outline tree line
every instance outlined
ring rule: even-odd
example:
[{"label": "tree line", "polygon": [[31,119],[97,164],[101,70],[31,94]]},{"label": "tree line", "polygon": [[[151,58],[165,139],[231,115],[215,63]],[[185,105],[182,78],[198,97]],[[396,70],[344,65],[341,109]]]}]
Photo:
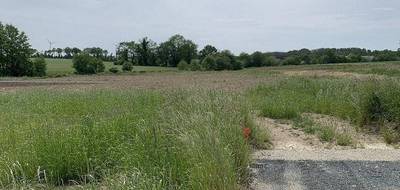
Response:
[{"label": "tree line", "polygon": [[53,48],[49,50],[46,50],[42,53],[35,51],[34,56],[38,57],[53,58],[57,58],[70,59],[77,55],[82,54],[80,53],[85,53],[102,60],[105,61],[113,61],[115,57],[113,54],[108,52],[108,50],[100,48],[101,47],[96,47],[84,48],[82,51],[80,48],[74,47],[66,47],[64,48]]},{"label": "tree line", "polygon": [[[95,73],[104,71],[101,61],[113,61],[115,65],[122,65],[125,71],[132,70],[133,65],[152,66],[177,67],[182,70],[237,70],[250,67],[257,67],[287,65],[323,64],[338,63],[385,61],[400,61],[400,48],[398,51],[386,50],[370,50],[358,48],[324,48],[312,50],[306,49],[296,50],[285,52],[263,52],[257,51],[253,53],[243,53],[236,55],[228,50],[220,50],[211,45],[206,45],[200,51],[197,44],[181,35],[175,35],[171,37],[166,41],[159,44],[146,37],[135,41],[129,41],[121,42],[117,45],[115,56],[104,49],[98,47],[86,48],[82,50],[76,47],[54,48],[41,53],[31,48],[28,38],[25,33],[20,31],[15,27],[9,24],[3,25],[0,21],[0,76],[41,76],[45,75],[46,67],[45,58],[76,58],[74,66],[78,73]],[[30,59],[33,57],[39,57],[36,59]],[[87,57],[93,57],[93,59]]]},{"label": "tree line", "polygon": [[177,67],[182,70],[236,70],[249,67],[261,67],[268,66],[291,65],[323,64],[340,63],[372,62],[387,61],[400,61],[400,48],[398,51],[386,50],[370,50],[359,48],[324,48],[312,50],[306,49],[296,50],[285,52],[263,52],[257,51],[253,53],[243,53],[236,55],[228,50],[219,50],[215,47],[211,45],[207,45],[199,51],[197,46],[194,42],[179,35],[174,35],[165,42],[158,44],[146,37],[136,41],[121,42],[118,46],[116,52],[115,64],[120,65],[129,62],[134,65],[149,66],[158,66]]}]

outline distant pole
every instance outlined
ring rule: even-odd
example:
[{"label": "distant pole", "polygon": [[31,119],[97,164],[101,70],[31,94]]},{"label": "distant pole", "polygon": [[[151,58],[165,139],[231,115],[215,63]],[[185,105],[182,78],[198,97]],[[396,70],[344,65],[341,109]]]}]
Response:
[{"label": "distant pole", "polygon": [[49,44],[49,50],[52,50],[52,47],[54,44],[55,43],[49,40],[47,40]]}]

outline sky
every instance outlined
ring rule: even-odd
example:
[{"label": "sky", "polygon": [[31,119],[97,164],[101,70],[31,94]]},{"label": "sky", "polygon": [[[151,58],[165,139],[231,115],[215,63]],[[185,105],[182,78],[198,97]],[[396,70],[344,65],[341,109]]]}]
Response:
[{"label": "sky", "polygon": [[113,52],[118,42],[137,40],[143,37],[148,37],[158,43],[165,41],[174,34],[180,34],[194,41],[201,49],[204,45],[211,44],[220,49],[229,49],[235,53],[259,51],[269,52],[274,51],[286,51],[295,49],[306,48],[312,49],[324,47],[358,47],[372,49],[397,49],[400,45],[400,0],[394,0],[140,0],[0,0],[0,22],[15,25],[29,36],[32,47],[41,50],[49,49],[49,41],[55,42],[54,47],[101,47]]}]

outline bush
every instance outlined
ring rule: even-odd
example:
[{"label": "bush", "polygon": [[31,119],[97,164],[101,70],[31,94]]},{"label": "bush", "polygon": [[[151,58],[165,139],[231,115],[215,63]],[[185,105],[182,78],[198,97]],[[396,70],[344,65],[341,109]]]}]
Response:
[{"label": "bush", "polygon": [[115,65],[122,65],[127,61],[123,59],[119,59],[115,61],[114,64]]},{"label": "bush", "polygon": [[233,70],[239,70],[243,69],[243,63],[241,61],[237,60],[233,60],[232,65],[231,65]]},{"label": "bush", "polygon": [[179,70],[189,70],[190,66],[189,65],[185,60],[181,60],[178,64],[177,66]]},{"label": "bush", "polygon": [[215,60],[216,64],[215,70],[219,71],[228,69],[228,71],[231,67],[231,61],[229,57],[223,55],[219,55],[218,57],[217,55],[216,62]]},{"label": "bush", "polygon": [[210,55],[207,55],[209,56],[205,57],[201,63],[202,67],[206,70],[215,70],[216,68],[216,63],[214,57]]},{"label": "bush", "polygon": [[191,62],[190,66],[190,70],[193,71],[198,71],[202,70],[202,67],[199,60],[197,59],[193,59]]},{"label": "bush", "polygon": [[73,66],[76,71],[77,74],[95,74],[97,73],[104,72],[105,68],[105,66],[102,61],[103,60],[98,59],[87,54],[80,54],[73,57]]},{"label": "bush", "polygon": [[133,64],[130,62],[125,62],[124,64],[123,62],[122,69],[124,71],[129,72],[133,70]]},{"label": "bush", "polygon": [[318,134],[320,139],[323,141],[328,142],[332,142],[334,140],[336,133],[334,128],[332,127],[325,126],[323,127],[318,128],[320,129],[319,134]]},{"label": "bush", "polygon": [[47,67],[45,59],[42,57],[38,58],[36,58],[32,63],[31,76],[37,76],[39,77],[46,76],[46,73]]},{"label": "bush", "polygon": [[108,70],[112,73],[118,73],[119,72],[118,68],[114,67],[113,67]]},{"label": "bush", "polygon": [[338,134],[336,138],[336,144],[340,146],[348,146],[352,144],[353,144],[353,140],[351,136],[351,135],[343,133],[342,134]]}]

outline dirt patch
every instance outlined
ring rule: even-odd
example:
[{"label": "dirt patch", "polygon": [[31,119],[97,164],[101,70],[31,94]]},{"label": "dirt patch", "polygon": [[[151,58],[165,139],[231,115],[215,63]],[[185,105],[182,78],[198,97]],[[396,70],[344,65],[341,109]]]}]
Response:
[{"label": "dirt patch", "polygon": [[[307,113],[302,115],[304,117],[308,117],[314,121],[317,124],[323,127],[328,127],[333,126],[338,133],[345,133],[351,135],[354,141],[354,145],[345,147],[336,145],[335,143],[321,142],[316,135],[306,134],[301,129],[294,129],[292,121],[280,120],[276,120],[268,118],[260,118],[256,121],[261,127],[265,127],[270,131],[272,144],[273,144],[273,150],[286,151],[319,151],[327,149],[332,150],[370,149],[390,150],[395,149],[391,146],[386,144],[383,139],[377,134],[372,134],[356,131],[356,128],[346,121],[330,116],[318,114]],[[266,152],[264,151],[258,151],[254,153],[254,158],[257,159],[264,157]]]},{"label": "dirt patch", "polygon": [[371,132],[363,131],[357,131],[355,126],[353,126],[350,122],[331,116],[324,115],[311,113],[304,113],[303,116],[311,118],[314,122],[322,126],[331,126],[335,128],[338,133],[343,133],[348,134],[354,139],[355,143],[353,148],[370,149],[393,149],[393,147],[385,143],[383,138],[379,135]]},{"label": "dirt patch", "polygon": [[319,141],[316,137],[310,135],[306,135],[303,131],[292,128],[292,124],[281,121],[276,120],[267,118],[259,118],[257,122],[260,126],[265,127],[270,131],[271,136],[271,140],[273,144],[273,149],[278,150],[316,150],[324,148],[324,144]]},{"label": "dirt patch", "polygon": [[217,89],[232,91],[236,91],[246,89],[257,85],[275,80],[276,78],[271,75],[254,76],[250,73],[237,72],[233,71],[224,71],[220,72],[174,72],[152,73],[147,73],[128,75],[104,75],[82,76],[71,76],[59,78],[37,79],[16,79],[10,78],[3,82],[0,86],[3,90],[11,90],[32,88],[53,89],[81,89],[85,90],[90,89],[159,89],[187,89],[194,88]]},{"label": "dirt patch", "polygon": [[360,79],[364,80],[373,78],[376,79],[382,79],[385,77],[384,76],[368,74],[362,74],[347,72],[334,71],[324,70],[290,70],[288,71],[283,71],[282,73],[289,76],[299,76],[318,77],[325,77],[327,76],[332,77],[336,77],[340,78],[344,77],[351,78]]}]

